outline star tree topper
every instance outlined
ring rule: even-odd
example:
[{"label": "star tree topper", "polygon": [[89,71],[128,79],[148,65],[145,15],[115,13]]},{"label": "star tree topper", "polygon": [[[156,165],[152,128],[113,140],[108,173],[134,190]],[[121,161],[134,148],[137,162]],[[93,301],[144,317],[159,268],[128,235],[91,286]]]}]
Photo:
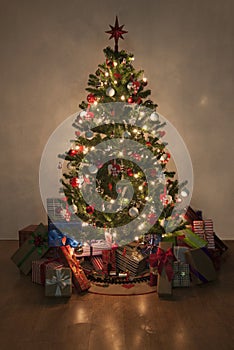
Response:
[{"label": "star tree topper", "polygon": [[124,25],[119,26],[118,17],[116,15],[115,26],[109,25],[111,28],[111,30],[105,32],[111,35],[109,39],[110,39],[114,38],[115,42],[115,52],[118,52],[118,42],[119,38],[124,39],[122,35],[129,32],[123,30]]}]

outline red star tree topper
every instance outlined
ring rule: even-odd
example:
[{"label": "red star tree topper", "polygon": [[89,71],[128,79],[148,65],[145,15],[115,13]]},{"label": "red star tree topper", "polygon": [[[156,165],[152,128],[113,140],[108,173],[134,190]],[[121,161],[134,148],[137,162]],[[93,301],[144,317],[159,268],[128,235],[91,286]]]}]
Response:
[{"label": "red star tree topper", "polygon": [[119,26],[118,18],[116,15],[115,26],[109,25],[111,28],[111,30],[105,32],[111,35],[109,39],[110,39],[114,38],[115,42],[115,52],[118,52],[118,42],[119,38],[124,39],[123,36],[123,34],[128,33],[127,31],[123,30],[124,25]]}]

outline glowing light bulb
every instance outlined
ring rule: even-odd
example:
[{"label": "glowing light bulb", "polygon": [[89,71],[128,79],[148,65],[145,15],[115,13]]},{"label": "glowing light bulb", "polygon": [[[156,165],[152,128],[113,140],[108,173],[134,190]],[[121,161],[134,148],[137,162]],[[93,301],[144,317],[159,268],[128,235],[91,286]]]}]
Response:
[{"label": "glowing light bulb", "polygon": [[136,173],[135,175],[134,173],[134,177],[137,178],[140,176]]},{"label": "glowing light bulb", "polygon": [[133,132],[136,133],[139,131],[136,129],[134,129]]},{"label": "glowing light bulb", "polygon": [[105,76],[108,77],[109,75],[109,73],[107,72],[105,72]]},{"label": "glowing light bulb", "polygon": [[98,104],[97,100],[96,102],[95,100],[93,104],[96,106]]},{"label": "glowing light bulb", "polygon": [[111,204],[114,204],[115,202],[114,198],[113,200],[112,198],[110,201]]},{"label": "glowing light bulb", "polygon": [[143,190],[143,186],[140,185],[138,188],[140,191]]},{"label": "glowing light bulb", "polygon": [[145,77],[144,76],[142,80],[144,81],[142,82],[147,82],[147,78]]},{"label": "glowing light bulb", "polygon": [[115,60],[113,63],[113,64],[115,68],[118,64]]},{"label": "glowing light bulb", "polygon": [[123,101],[125,100],[125,96],[123,94],[121,97],[122,102]]},{"label": "glowing light bulb", "polygon": [[137,241],[138,241],[139,237],[137,236],[135,236],[134,240]]},{"label": "glowing light bulb", "polygon": [[114,84],[116,84],[117,86],[118,82],[117,80],[116,80],[114,80]]}]

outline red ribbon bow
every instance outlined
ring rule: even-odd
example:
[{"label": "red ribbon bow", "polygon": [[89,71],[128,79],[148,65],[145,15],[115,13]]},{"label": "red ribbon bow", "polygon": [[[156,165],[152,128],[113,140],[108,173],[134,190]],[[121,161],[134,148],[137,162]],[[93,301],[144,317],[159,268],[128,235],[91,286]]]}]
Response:
[{"label": "red ribbon bow", "polygon": [[167,251],[165,251],[159,247],[158,247],[157,251],[158,269],[159,274],[161,275],[163,268],[165,268],[165,271],[169,281],[169,283],[172,279],[174,274],[173,271],[173,264],[172,264],[175,259],[172,248],[168,248]]}]

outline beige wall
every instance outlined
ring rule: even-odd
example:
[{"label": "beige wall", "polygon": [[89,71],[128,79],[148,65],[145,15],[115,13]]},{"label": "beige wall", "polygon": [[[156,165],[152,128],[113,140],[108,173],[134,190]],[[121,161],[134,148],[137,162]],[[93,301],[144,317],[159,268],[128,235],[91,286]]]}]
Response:
[{"label": "beige wall", "polygon": [[1,114],[1,209],[0,239],[16,239],[18,229],[32,223],[46,222],[46,217],[40,197],[38,181],[39,162],[44,147],[50,135],[62,121],[77,110],[79,102],[86,97],[85,89],[89,73],[94,72],[98,64],[103,61],[103,48],[112,43],[104,32],[113,21],[116,13],[129,32],[120,46],[135,54],[135,67],[144,69],[149,81],[153,100],[159,104],[159,112],[172,122],[184,139],[190,152],[194,169],[195,180],[192,204],[195,208],[201,208],[205,216],[213,218],[216,232],[223,238],[233,238],[233,131],[234,109],[233,104],[234,20],[234,0],[147,0],[143,1],[109,0],[95,1],[67,0],[0,0],[1,70],[0,98]]}]

